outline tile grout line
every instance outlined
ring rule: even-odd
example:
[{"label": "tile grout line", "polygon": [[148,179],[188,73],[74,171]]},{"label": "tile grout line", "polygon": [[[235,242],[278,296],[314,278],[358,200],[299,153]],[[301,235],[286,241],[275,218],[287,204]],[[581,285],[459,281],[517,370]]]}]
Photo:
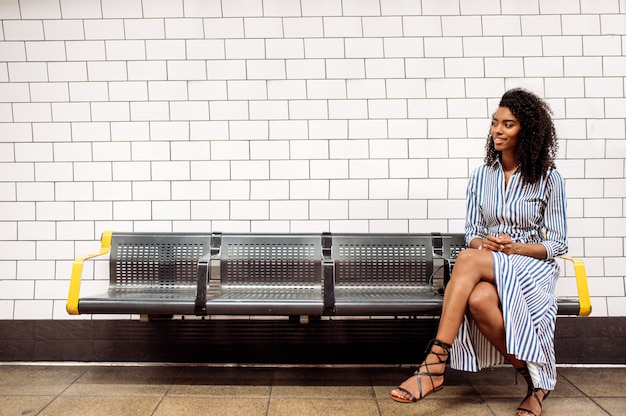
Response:
[{"label": "tile grout line", "polygon": [[[492,416],[496,416],[497,415],[496,411],[492,408],[488,401],[483,395],[480,391],[481,390],[477,389],[471,378],[466,375],[465,378],[467,382],[472,388],[476,395],[478,395],[484,404],[487,408],[491,412]],[[517,380],[514,381],[517,383]],[[501,366],[504,367],[505,365]]]},{"label": "tile grout line", "polygon": [[151,416],[155,416],[154,415],[157,411],[159,407],[163,401],[172,389],[173,383],[170,383],[167,389],[163,394],[160,399],[151,413]]},{"label": "tile grout line", "polygon": [[265,416],[269,416],[270,408],[272,400],[272,396],[276,379],[276,370],[275,368],[272,372],[272,377],[271,382],[269,386],[269,390],[268,392],[266,409]]},{"label": "tile grout line", "polygon": [[79,380],[84,376],[88,369],[88,367],[85,367],[79,375],[60,392],[43,407],[36,413],[36,416],[41,414],[43,412],[53,403],[58,399],[68,390]]},{"label": "tile grout line", "polygon": [[383,416],[383,411],[382,413],[381,405],[379,400],[379,396],[377,394],[373,379],[371,373],[368,373],[369,382],[370,386],[375,402],[377,411],[379,416]]},{"label": "tile grout line", "polygon": [[575,383],[568,379],[566,375],[562,374],[559,375],[566,380],[569,383],[579,392],[586,398],[589,400],[596,406],[607,414],[607,415],[612,416],[612,414],[607,410],[599,403],[592,397],[590,396],[585,392]]}]

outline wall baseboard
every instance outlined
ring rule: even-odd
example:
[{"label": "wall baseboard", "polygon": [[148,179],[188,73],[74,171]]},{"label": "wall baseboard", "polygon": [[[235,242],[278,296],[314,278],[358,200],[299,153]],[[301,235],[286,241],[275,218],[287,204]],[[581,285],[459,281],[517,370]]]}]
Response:
[{"label": "wall baseboard", "polygon": [[[306,324],[285,320],[155,320],[148,322],[132,320],[0,320],[0,361],[152,362],[192,363],[293,364],[408,364],[421,362],[427,341],[434,336],[438,319],[423,318],[386,320],[313,320]],[[626,364],[626,317],[599,318],[580,318],[558,317],[555,338],[556,355],[558,364]]]}]

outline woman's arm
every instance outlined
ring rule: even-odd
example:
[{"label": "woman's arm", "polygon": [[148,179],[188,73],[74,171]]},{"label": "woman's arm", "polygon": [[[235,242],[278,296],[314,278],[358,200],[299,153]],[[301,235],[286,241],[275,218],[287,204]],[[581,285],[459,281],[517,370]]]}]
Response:
[{"label": "woman's arm", "polygon": [[[485,234],[486,224],[481,211],[478,199],[485,173],[486,168],[484,166],[475,169],[471,174],[468,183],[466,191],[466,210],[465,233],[466,243],[472,248],[472,241],[478,238],[482,238]],[[478,248],[477,246],[473,248]]]},{"label": "woman's arm", "polygon": [[545,237],[542,243],[545,247],[547,252],[547,258],[552,258],[566,254],[568,250],[566,212],[566,199],[563,179],[559,172],[555,170],[550,170],[547,178],[548,198],[544,214],[544,219]]}]

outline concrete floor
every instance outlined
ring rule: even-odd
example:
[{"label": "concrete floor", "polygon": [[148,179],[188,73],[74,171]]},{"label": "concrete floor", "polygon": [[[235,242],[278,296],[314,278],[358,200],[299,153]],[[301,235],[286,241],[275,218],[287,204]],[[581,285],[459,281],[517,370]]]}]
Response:
[{"label": "concrete floor", "polygon": [[[83,416],[98,415],[114,416],[121,415],[173,415],[284,416],[303,415],[311,416],[386,415],[514,415],[525,393],[526,387],[521,377],[517,386],[512,368],[499,367],[472,374],[446,369],[446,388],[416,404],[398,404],[389,399],[389,391],[412,373],[410,368],[335,367],[331,368],[242,368],[198,366],[160,366],[10,364],[0,365],[0,415],[32,415],[53,416],[70,414]],[[626,415],[626,366],[605,368],[595,367],[560,367],[557,387],[544,404],[543,416],[595,415]]]}]

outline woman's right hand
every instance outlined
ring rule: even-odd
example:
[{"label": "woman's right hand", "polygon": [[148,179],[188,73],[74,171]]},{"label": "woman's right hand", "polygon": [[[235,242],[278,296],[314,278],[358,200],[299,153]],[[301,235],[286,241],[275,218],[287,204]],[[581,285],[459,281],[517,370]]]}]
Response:
[{"label": "woman's right hand", "polygon": [[482,239],[481,244],[479,247],[480,250],[486,250],[494,252],[498,252],[505,251],[508,245],[513,244],[509,236],[503,235],[496,237],[491,235],[487,235],[486,237]]}]

